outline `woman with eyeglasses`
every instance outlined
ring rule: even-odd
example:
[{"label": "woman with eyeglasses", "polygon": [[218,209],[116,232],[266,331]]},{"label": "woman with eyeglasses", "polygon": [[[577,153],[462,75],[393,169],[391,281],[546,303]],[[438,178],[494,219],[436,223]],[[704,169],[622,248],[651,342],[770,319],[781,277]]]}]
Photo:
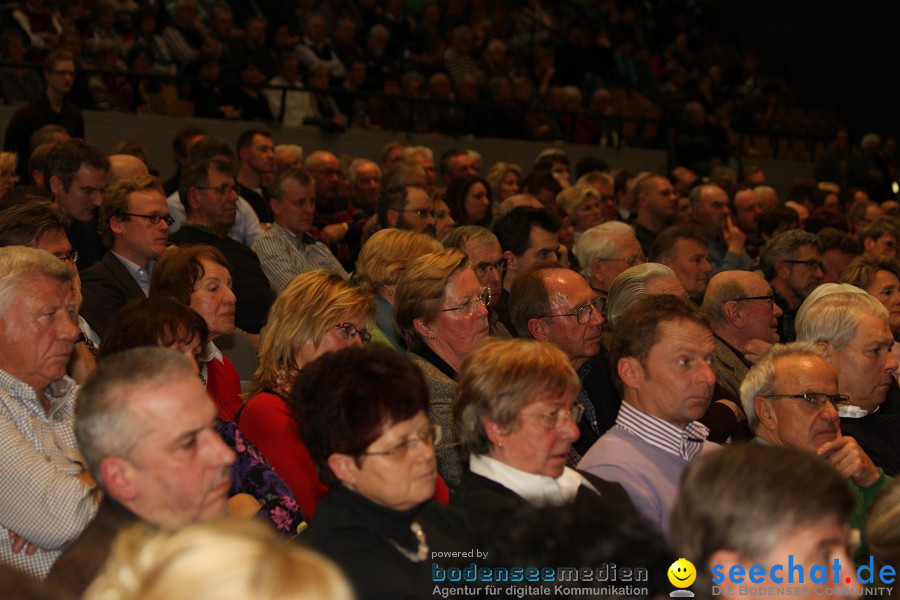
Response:
[{"label": "woman with eyeglasses", "polygon": [[454,400],[454,417],[463,455],[468,461],[469,472],[465,474],[451,501],[452,506],[475,518],[490,521],[492,516],[512,511],[525,505],[542,506],[567,504],[577,501],[594,503],[599,510],[624,511],[633,515],[634,507],[621,485],[566,467],[572,444],[579,436],[578,423],[585,409],[576,400],[580,385],[579,378],[565,354],[551,343],[523,339],[501,340],[492,339],[475,348],[463,361]]},{"label": "woman with eyeglasses", "polygon": [[396,288],[394,309],[397,326],[403,335],[409,349],[409,358],[423,370],[429,393],[429,419],[444,429],[444,441],[436,447],[440,473],[451,491],[459,484],[464,468],[459,452],[459,445],[452,419],[452,400],[456,387],[455,379],[465,356],[489,334],[488,306],[490,302],[490,289],[481,285],[465,254],[460,250],[453,248],[422,256],[409,263]]},{"label": "woman with eyeglasses", "polygon": [[239,430],[258,447],[291,489],[307,518],[313,517],[318,501],[328,490],[318,478],[304,440],[300,438],[289,407],[285,402],[298,375],[306,365],[322,355],[349,347],[360,347],[371,338],[368,330],[374,319],[374,298],[332,271],[319,269],[296,276],[279,294],[272,306],[260,349],[258,366],[247,395],[250,399],[237,418]]},{"label": "woman with eyeglasses", "polygon": [[472,544],[462,544],[463,521],[452,511],[432,501],[438,476],[434,445],[440,442],[440,428],[428,420],[428,389],[421,372],[405,355],[377,346],[349,348],[319,358],[301,370],[288,400],[302,436],[323,482],[330,486],[327,496],[320,501],[315,520],[300,539],[332,559],[345,572],[360,600],[429,598],[433,595],[432,562],[450,566],[444,559],[432,561],[432,552],[471,550]]}]

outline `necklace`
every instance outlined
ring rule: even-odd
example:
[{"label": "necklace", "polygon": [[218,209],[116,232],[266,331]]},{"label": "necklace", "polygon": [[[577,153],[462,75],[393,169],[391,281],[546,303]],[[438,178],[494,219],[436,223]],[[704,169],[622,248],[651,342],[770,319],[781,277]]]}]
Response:
[{"label": "necklace", "polygon": [[389,538],[389,540],[394,547],[409,560],[417,563],[426,559],[428,555],[429,549],[426,536],[420,525],[414,520],[410,526],[410,530],[414,535],[418,544],[417,552],[412,552],[403,547],[394,540]]}]

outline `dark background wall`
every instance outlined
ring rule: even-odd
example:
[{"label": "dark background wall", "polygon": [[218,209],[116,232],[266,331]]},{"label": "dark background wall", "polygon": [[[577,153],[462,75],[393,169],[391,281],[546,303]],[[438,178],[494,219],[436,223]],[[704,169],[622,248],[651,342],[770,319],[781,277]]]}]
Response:
[{"label": "dark background wall", "polygon": [[858,134],[870,131],[896,136],[900,131],[900,70],[897,65],[900,54],[900,3],[881,0],[836,1],[786,0],[719,0],[709,5],[717,14],[723,40],[732,35],[739,48],[755,51],[760,59],[762,70],[779,74],[795,88],[798,99],[819,103],[823,108],[836,110],[844,122]]}]

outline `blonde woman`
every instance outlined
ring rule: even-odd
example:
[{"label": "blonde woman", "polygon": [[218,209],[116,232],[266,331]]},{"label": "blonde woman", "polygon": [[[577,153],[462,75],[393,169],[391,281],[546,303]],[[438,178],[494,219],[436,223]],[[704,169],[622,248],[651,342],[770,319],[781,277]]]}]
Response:
[{"label": "blonde woman", "polygon": [[321,355],[351,346],[361,346],[370,339],[369,328],[373,323],[375,303],[371,294],[348,282],[332,271],[315,270],[296,276],[277,297],[270,311],[268,323],[261,343],[258,368],[251,383],[248,401],[238,418],[238,429],[259,448],[295,495],[305,516],[312,518],[318,501],[328,490],[319,480],[314,466],[304,443],[300,438],[290,408],[284,403],[301,368]]},{"label": "blonde woman", "polygon": [[347,581],[332,562],[313,551],[280,539],[262,523],[243,520],[224,519],[187,526],[177,532],[155,531],[141,524],[123,532],[116,541],[105,571],[92,585],[83,597],[87,600],[245,600],[251,598],[259,600],[353,600],[353,594]]},{"label": "blonde woman", "polygon": [[600,193],[593,186],[581,184],[565,189],[559,193],[556,200],[559,207],[570,217],[574,230],[574,235],[576,242],[582,233],[595,226],[602,224],[604,220],[600,197]]},{"label": "blonde woman", "polygon": [[377,231],[362,248],[357,262],[356,277],[362,289],[374,295],[376,306],[376,323],[371,332],[373,342],[385,345],[399,351],[405,350],[405,344],[398,334],[394,320],[394,302],[397,283],[407,264],[414,259],[425,254],[442,251],[442,245],[434,238],[428,235],[392,228]]}]

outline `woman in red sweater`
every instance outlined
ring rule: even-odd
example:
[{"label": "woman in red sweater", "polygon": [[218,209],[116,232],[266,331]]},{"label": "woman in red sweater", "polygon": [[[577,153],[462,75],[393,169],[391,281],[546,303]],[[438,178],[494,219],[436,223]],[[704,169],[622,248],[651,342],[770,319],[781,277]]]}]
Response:
[{"label": "woman in red sweater", "polygon": [[232,278],[226,258],[217,248],[205,245],[169,248],[158,260],[153,270],[149,297],[169,296],[190,307],[203,317],[209,330],[208,340],[198,359],[201,377],[218,410],[218,417],[225,421],[234,421],[237,413],[242,406],[240,378],[232,362],[221,353],[212,341],[215,337],[232,333],[235,328],[234,320],[236,299],[232,289]]},{"label": "woman in red sweater", "polygon": [[296,276],[280,293],[271,308],[267,328],[260,348],[259,365],[251,385],[250,398],[239,418],[238,427],[245,437],[257,446],[293,492],[307,518],[314,516],[317,501],[328,491],[318,478],[314,464],[304,443],[299,436],[298,427],[285,400],[300,369],[321,355],[351,346],[360,346],[371,337],[367,331],[374,321],[374,297],[329,270],[315,270]]}]

